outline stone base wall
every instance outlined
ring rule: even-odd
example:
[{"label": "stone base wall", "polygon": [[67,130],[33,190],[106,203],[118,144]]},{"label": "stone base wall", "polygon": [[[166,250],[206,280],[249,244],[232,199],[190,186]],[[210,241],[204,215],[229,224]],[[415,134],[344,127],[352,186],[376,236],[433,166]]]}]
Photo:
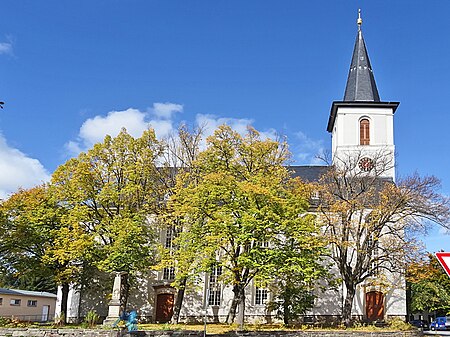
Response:
[{"label": "stone base wall", "polygon": [[[117,330],[102,330],[80,329],[40,329],[12,328],[0,328],[0,337],[115,337],[119,336],[124,337],[203,337],[203,331],[137,331],[132,333],[118,334]],[[422,332],[416,331],[386,332],[380,331],[367,332],[353,331],[323,331],[298,331],[294,332],[276,331],[249,332],[241,333],[236,333],[232,332],[220,335],[214,334],[208,334],[208,337],[415,337],[422,336]]]}]

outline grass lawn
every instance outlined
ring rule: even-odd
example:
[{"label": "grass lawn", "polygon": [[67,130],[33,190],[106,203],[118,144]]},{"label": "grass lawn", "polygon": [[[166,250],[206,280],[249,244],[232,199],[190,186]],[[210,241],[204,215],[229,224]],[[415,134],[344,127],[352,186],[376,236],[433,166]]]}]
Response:
[{"label": "grass lawn", "polygon": [[[246,324],[244,328],[247,331],[287,331],[310,330],[344,330],[344,328],[327,328],[309,325],[303,325],[288,327],[281,324]],[[200,324],[139,324],[138,326],[139,330],[185,330],[204,331],[204,325]],[[401,331],[414,330],[415,328],[409,324],[402,322],[396,322],[385,327],[376,327],[373,325],[357,325],[354,327],[345,330],[366,331]],[[236,331],[238,326],[235,324],[230,325],[222,324],[207,324],[207,334],[219,334],[231,331]]]},{"label": "grass lawn", "polygon": [[[204,331],[204,324],[139,324],[138,326],[139,330],[183,330]],[[238,326],[235,324],[230,325],[217,323],[217,324],[212,323],[206,325],[207,333],[212,334],[218,334],[225,333],[231,331],[236,331]],[[245,330],[252,331],[259,330],[257,331],[266,330],[289,330],[289,329],[280,325],[262,325],[245,325]]]},{"label": "grass lawn", "polygon": [[[401,331],[414,330],[416,328],[400,320],[392,320],[384,327],[377,327],[373,325],[368,325],[356,324],[353,328],[346,329],[343,327],[326,327],[307,325],[300,325],[287,327],[282,324],[246,324],[243,330],[250,331],[292,331],[307,330],[340,331],[344,330],[365,331]],[[204,331],[204,324],[167,324],[138,324],[138,330],[154,330],[158,331],[177,330]],[[16,327],[43,328],[82,329],[88,328],[88,324],[84,323],[80,324],[69,324],[62,326],[51,324],[45,325],[6,320],[0,326],[13,328]],[[207,334],[220,334],[237,330],[238,324],[231,324],[209,323],[206,327]],[[111,327],[98,324],[92,327],[94,329],[116,329]]]}]

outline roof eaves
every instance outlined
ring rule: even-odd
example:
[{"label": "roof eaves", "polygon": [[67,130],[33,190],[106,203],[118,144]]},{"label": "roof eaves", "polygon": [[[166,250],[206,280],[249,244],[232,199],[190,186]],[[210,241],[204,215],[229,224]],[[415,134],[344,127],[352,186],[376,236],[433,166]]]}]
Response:
[{"label": "roof eaves", "polygon": [[31,296],[40,297],[46,297],[55,298],[58,296],[55,294],[47,292],[33,291],[15,289],[1,288],[0,288],[0,294],[11,295]]},{"label": "roof eaves", "polygon": [[392,108],[394,114],[400,103],[398,102],[385,102],[363,101],[334,101],[332,104],[329,117],[327,128],[327,132],[332,132],[338,108],[341,107],[367,108],[373,107],[384,108]]}]

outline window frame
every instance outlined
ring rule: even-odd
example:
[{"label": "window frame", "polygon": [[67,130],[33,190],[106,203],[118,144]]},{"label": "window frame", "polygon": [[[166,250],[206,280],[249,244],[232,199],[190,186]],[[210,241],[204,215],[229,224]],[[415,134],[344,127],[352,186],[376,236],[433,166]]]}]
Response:
[{"label": "window frame", "polygon": [[365,116],[359,120],[359,145],[365,146],[370,144],[371,139],[370,134],[370,126],[371,122],[369,118]]},{"label": "window frame", "polygon": [[216,290],[209,289],[208,296],[208,306],[220,306],[221,304],[221,291],[220,289]]},{"label": "window frame", "polygon": [[163,270],[162,275],[162,279],[167,281],[174,280],[175,278],[175,268],[173,267],[165,267]]},{"label": "window frame", "polygon": [[37,307],[37,300],[27,300],[27,307]]},{"label": "window frame", "polygon": [[21,299],[11,299],[10,302],[10,306],[21,306]]},{"label": "window frame", "polygon": [[175,226],[170,226],[170,227],[166,229],[165,235],[164,246],[167,249],[171,250],[176,247],[174,247],[173,241],[177,236],[178,234],[176,229]]},{"label": "window frame", "polygon": [[211,268],[208,279],[208,296],[207,300],[208,302],[208,306],[220,306],[222,303],[222,288],[219,279],[223,272],[223,267],[218,264],[214,264]]},{"label": "window frame", "polygon": [[379,256],[379,241],[375,239],[373,233],[369,233],[368,236],[367,241],[368,239],[367,245],[369,250],[370,258],[372,261],[370,263],[371,272],[371,276],[379,276],[380,272],[380,261],[378,260]]},{"label": "window frame", "polygon": [[255,287],[255,305],[261,306],[266,305],[269,300],[269,292],[267,288],[263,288]]}]

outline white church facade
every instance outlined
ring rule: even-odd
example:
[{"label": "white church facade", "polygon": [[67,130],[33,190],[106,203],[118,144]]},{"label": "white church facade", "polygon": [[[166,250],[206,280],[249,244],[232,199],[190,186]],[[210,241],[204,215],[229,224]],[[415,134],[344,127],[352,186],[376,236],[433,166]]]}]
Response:
[{"label": "white church facade", "polygon": [[[361,21],[359,17],[357,34],[343,101],[333,101],[326,130],[332,135],[332,159],[334,165],[345,165],[347,160],[357,160],[356,168],[362,171],[377,170],[377,157],[381,155],[385,158],[384,163],[390,168],[383,170],[382,178],[395,182],[395,172],[394,115],[399,103],[381,101],[369,59],[361,28]],[[230,308],[233,296],[232,287],[220,283],[219,278],[221,272],[220,268],[215,268],[211,273],[203,275],[198,285],[187,289],[180,313],[180,321],[202,321],[206,311],[208,321],[224,322]],[[381,289],[370,282],[358,284],[351,314],[367,321],[384,320],[390,317],[406,318],[406,294],[405,283],[402,273],[387,275],[391,287]],[[169,322],[172,316],[177,294],[176,289],[170,285],[174,278],[174,269],[167,268],[161,271],[151,271],[147,276],[142,278],[130,295],[129,307],[137,310],[140,317],[150,322]],[[108,316],[108,299],[104,296],[112,290],[102,289],[100,284],[95,284],[92,289],[71,290],[69,296],[67,320],[77,320],[91,310],[95,310],[102,316]],[[315,301],[315,305],[303,318],[303,322],[332,321],[342,316],[344,297],[344,284],[334,290],[321,292]],[[250,284],[246,290],[246,321],[271,322],[277,321],[275,313],[268,310],[266,306],[272,295],[268,289],[263,289]],[[306,181],[317,181],[326,170],[327,166],[294,166],[292,172]],[[172,238],[172,233],[168,231],[161,234],[161,242],[169,248]],[[58,291],[57,314],[60,309],[61,292]],[[101,289],[105,293],[97,295]]]}]

